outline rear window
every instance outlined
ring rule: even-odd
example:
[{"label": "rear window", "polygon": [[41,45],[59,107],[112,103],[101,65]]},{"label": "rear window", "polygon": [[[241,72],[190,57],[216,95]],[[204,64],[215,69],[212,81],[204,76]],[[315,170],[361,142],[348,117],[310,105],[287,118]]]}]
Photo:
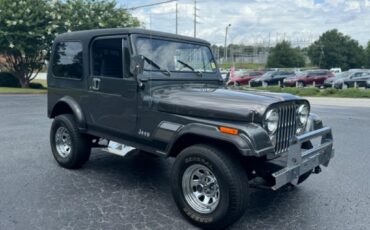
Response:
[{"label": "rear window", "polygon": [[53,57],[53,61],[52,70],[53,74],[57,77],[72,78],[78,79],[82,78],[83,73],[82,52],[82,44],[79,42],[61,42],[56,45],[55,50]]},{"label": "rear window", "polygon": [[329,73],[325,71],[314,71],[316,72],[311,72],[310,75],[313,76],[321,76],[326,75]]}]

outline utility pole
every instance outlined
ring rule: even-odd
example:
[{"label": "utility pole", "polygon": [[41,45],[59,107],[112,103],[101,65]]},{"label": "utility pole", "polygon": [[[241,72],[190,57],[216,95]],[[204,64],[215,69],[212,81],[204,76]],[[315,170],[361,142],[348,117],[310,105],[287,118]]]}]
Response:
[{"label": "utility pole", "polygon": [[224,50],[225,48],[224,54],[224,58],[226,62],[227,60],[227,40],[228,30],[231,25],[230,23],[227,27],[226,25],[225,32],[225,39]]},{"label": "utility pole", "polygon": [[178,1],[176,0],[176,34],[178,34]]},{"label": "utility pole", "polygon": [[[176,34],[178,34],[178,0],[169,0],[165,1],[149,4],[142,5],[129,8],[126,9],[131,11],[143,8],[151,7],[155,6],[169,3],[176,2]],[[152,26],[152,17],[150,13],[150,29]]]},{"label": "utility pole", "polygon": [[197,0],[194,0],[194,38],[196,38],[196,31],[197,17],[197,9],[196,4],[197,6]]},{"label": "utility pole", "polygon": [[137,6],[135,7],[128,8],[128,10],[134,10],[138,9],[143,8],[154,6],[155,6],[163,4],[170,3],[178,0],[166,0],[168,1],[164,1],[156,3],[149,4]]}]

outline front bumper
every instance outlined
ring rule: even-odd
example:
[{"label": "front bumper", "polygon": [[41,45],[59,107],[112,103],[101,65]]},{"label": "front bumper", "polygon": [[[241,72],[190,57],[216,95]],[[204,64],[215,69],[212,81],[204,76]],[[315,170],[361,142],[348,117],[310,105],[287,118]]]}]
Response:
[{"label": "front bumper", "polygon": [[[299,176],[300,176],[307,172],[312,171],[316,167],[321,165],[328,166],[330,159],[334,157],[333,141],[331,129],[332,128],[326,127],[320,129],[312,131],[296,137],[292,139],[287,155],[286,167],[272,174],[272,175],[275,180],[275,184],[271,189],[276,190],[289,183],[293,184],[297,184]],[[301,149],[302,144],[315,138],[321,138],[321,144],[312,148],[307,150]]]}]

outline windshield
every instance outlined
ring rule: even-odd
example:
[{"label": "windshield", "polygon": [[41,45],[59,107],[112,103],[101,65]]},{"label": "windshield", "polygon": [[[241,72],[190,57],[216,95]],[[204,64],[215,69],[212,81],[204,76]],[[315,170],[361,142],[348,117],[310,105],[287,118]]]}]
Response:
[{"label": "windshield", "polygon": [[260,77],[262,79],[268,79],[276,72],[274,71],[270,71],[268,72],[267,72]]},{"label": "windshield", "polygon": [[[210,50],[207,46],[195,44],[171,41],[167,40],[148,38],[138,38],[136,41],[136,48],[137,54],[142,55],[156,63],[161,69],[169,71],[192,72],[216,72],[216,65],[213,59],[212,54]],[[159,70],[155,66],[145,63],[144,69],[150,71],[155,70]]]},{"label": "windshield", "polygon": [[302,77],[307,75],[309,73],[306,71],[301,71],[303,72],[299,72],[295,75],[298,77]]},{"label": "windshield", "polygon": [[342,72],[335,75],[335,77],[336,79],[345,78],[349,76],[350,72],[346,71],[344,72]]}]

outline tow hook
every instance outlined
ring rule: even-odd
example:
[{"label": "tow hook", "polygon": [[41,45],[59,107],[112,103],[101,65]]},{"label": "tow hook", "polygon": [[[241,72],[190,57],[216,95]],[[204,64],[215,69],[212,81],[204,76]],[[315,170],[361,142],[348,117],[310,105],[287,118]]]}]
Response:
[{"label": "tow hook", "polygon": [[322,171],[320,166],[316,166],[313,171],[314,174],[318,174]]}]

